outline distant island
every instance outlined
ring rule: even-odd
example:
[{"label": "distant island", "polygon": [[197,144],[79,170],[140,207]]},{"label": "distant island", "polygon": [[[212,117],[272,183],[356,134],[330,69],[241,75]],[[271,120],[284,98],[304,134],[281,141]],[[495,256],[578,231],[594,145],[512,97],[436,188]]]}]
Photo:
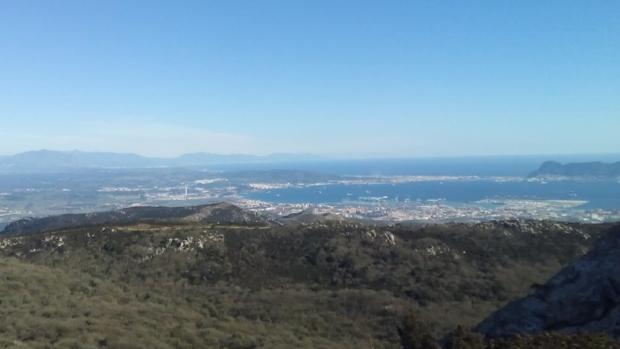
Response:
[{"label": "distant island", "polygon": [[564,164],[554,161],[547,161],[542,164],[539,169],[534,172],[529,176],[534,177],[559,177],[582,178],[615,178],[620,177],[620,161],[613,163],[593,162],[571,163]]}]

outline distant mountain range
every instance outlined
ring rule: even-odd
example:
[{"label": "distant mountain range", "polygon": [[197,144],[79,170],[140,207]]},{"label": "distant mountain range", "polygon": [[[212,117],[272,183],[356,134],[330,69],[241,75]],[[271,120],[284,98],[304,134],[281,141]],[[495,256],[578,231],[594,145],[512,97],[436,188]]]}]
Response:
[{"label": "distant mountain range", "polygon": [[40,150],[20,153],[10,156],[0,156],[0,172],[45,172],[72,169],[105,168],[138,168],[161,167],[195,167],[222,164],[270,163],[318,160],[322,158],[316,155],[279,153],[262,156],[242,154],[232,154],[228,155],[205,153],[191,153],[172,158],[162,158],[148,157],[130,153],[92,152],[73,151],[69,152],[45,150]]},{"label": "distant mountain range", "polygon": [[564,177],[599,178],[613,178],[620,177],[620,162],[611,163],[595,162],[590,162],[570,163],[564,164],[553,161],[547,161],[542,164],[539,169],[531,174],[532,177]]},{"label": "distant mountain range", "polygon": [[[160,168],[202,168],[225,165],[264,165],[294,163],[309,163],[313,167],[312,163],[333,159],[326,157],[310,154],[278,153],[266,155],[234,154],[217,154],[201,152],[184,154],[177,157],[151,157],[130,153],[67,151],[39,150],[20,153],[8,156],[0,156],[0,173],[48,173],[89,169],[137,169]],[[531,177],[568,177],[613,178],[620,177],[620,162],[611,163],[599,162],[570,162],[565,164],[555,161],[546,161],[538,169],[530,174]],[[435,171],[431,171],[436,162],[427,160],[418,160],[412,168],[416,174],[422,173],[426,174],[430,171],[444,173],[446,169],[440,167]],[[480,161],[475,158],[447,158],[440,160],[445,164],[450,164],[447,168],[458,171],[458,166],[462,165],[464,161]],[[536,166],[536,161],[531,161],[523,169],[522,175],[528,172],[526,168]],[[517,162],[523,160],[506,158],[502,161],[513,161]],[[420,170],[430,163],[430,169]],[[393,163],[387,162],[385,166],[393,166]],[[581,161],[576,158],[568,161]],[[452,169],[453,163],[457,166]]]}]

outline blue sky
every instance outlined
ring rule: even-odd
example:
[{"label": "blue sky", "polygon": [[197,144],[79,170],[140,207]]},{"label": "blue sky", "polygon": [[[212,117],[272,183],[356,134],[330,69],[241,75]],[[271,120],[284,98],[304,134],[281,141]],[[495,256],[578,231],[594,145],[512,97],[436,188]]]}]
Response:
[{"label": "blue sky", "polygon": [[35,1],[7,0],[0,2],[0,155],[39,148],[120,151],[169,156],[187,152],[252,153],[299,152],[347,156],[432,156],[566,153],[618,153],[620,143],[620,1],[600,1],[508,1],[500,0],[478,1],[290,1]]}]

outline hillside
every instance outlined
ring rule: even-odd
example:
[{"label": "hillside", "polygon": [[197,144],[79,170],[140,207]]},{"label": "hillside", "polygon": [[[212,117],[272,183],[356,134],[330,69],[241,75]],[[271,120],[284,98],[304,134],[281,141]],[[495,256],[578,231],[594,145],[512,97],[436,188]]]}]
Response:
[{"label": "hillside", "polygon": [[278,225],[217,224],[200,218],[175,220],[179,217],[197,217],[186,212],[166,221],[114,221],[79,227],[53,229],[49,225],[43,233],[28,229],[0,239],[1,347],[19,346],[37,348],[181,348],[204,347],[237,348],[400,348],[397,326],[405,314],[414,311],[440,335],[460,324],[472,326],[510,300],[527,294],[532,284],[542,283],[558,270],[583,255],[597,238],[611,229],[612,225],[589,225],[520,221],[468,224],[376,226],[358,222],[323,221]]},{"label": "hillside", "polygon": [[190,223],[208,224],[206,223],[254,225],[267,224],[264,220],[253,213],[245,211],[233,205],[225,203],[216,203],[207,205],[184,207],[149,207],[141,206],[112,211],[81,214],[68,214],[39,218],[31,218],[19,220],[9,224],[3,229],[2,234],[29,234],[54,230],[103,225],[104,224],[114,224],[127,225],[143,223],[160,224],[171,223],[175,224]]},{"label": "hillside", "polygon": [[546,283],[535,289],[533,293],[522,299],[515,301],[498,311],[479,325],[477,330],[492,336],[503,336],[521,333],[538,333],[546,331],[605,333],[620,340],[620,228],[617,227],[602,239],[592,251],[578,261],[565,268]]}]

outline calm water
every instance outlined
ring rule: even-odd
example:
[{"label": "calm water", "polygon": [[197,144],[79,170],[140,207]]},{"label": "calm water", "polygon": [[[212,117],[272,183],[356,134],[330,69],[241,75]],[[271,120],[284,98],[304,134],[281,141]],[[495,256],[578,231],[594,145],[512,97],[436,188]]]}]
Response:
[{"label": "calm water", "polygon": [[452,202],[472,202],[484,199],[543,199],[566,200],[584,200],[589,202],[581,208],[620,209],[620,182],[576,182],[568,181],[543,183],[529,182],[519,182],[467,181],[445,182],[432,181],[394,184],[346,185],[341,184],[298,188],[290,188],[247,193],[249,198],[271,202],[294,203],[336,203],[352,200],[363,200],[370,197],[380,197],[387,200],[406,201],[441,199]]},{"label": "calm water", "polygon": [[340,175],[406,175],[481,176],[526,176],[536,170],[544,161],[553,160],[564,162],[598,161],[613,162],[620,160],[620,154],[612,154],[608,155],[568,155],[498,156],[476,157],[432,158],[364,160],[343,160],[304,162],[295,162],[272,164],[258,164],[226,165],[214,166],[214,169],[225,170],[255,170],[278,169],[301,170]]}]

